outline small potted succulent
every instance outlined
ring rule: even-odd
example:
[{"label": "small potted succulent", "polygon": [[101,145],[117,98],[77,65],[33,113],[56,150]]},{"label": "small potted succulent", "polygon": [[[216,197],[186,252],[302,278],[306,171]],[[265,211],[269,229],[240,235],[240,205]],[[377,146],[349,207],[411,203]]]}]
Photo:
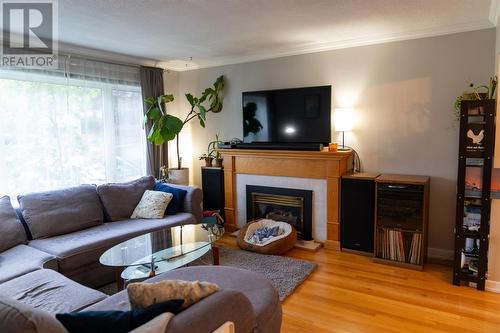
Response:
[{"label": "small potted succulent", "polygon": [[215,140],[210,142],[208,145],[208,154],[209,156],[213,156],[215,157],[216,167],[222,167],[223,158],[219,151],[218,150],[221,143],[222,145],[222,141],[219,140],[219,135],[217,134],[216,133]]},{"label": "small potted succulent", "polygon": [[199,160],[204,160],[205,162],[205,166],[207,167],[211,167],[212,165],[213,157],[209,154],[202,154],[199,158]]}]

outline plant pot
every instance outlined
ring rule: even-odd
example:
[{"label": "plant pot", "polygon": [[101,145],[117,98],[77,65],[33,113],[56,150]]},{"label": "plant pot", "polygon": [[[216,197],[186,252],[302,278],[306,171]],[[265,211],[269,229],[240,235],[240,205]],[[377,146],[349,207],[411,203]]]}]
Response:
[{"label": "plant pot", "polygon": [[205,161],[205,166],[207,167],[211,167],[212,165],[213,158],[212,157],[208,157],[204,159]]},{"label": "plant pot", "polygon": [[169,181],[174,184],[185,185],[189,185],[189,168],[183,168],[179,169],[175,168],[170,168],[168,171],[169,177]]},{"label": "plant pot", "polygon": [[223,159],[221,158],[217,158],[215,159],[216,165],[216,167],[218,167],[222,168]]}]

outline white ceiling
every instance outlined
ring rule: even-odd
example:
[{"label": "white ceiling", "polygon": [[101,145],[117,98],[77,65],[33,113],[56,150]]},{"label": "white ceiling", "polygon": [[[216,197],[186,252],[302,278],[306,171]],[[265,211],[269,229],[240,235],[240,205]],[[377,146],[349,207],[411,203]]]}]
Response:
[{"label": "white ceiling", "polygon": [[59,0],[59,40],[65,43],[159,61],[164,66],[179,70],[250,61],[254,60],[390,41],[432,36],[493,27],[498,18],[498,0],[162,0]]}]

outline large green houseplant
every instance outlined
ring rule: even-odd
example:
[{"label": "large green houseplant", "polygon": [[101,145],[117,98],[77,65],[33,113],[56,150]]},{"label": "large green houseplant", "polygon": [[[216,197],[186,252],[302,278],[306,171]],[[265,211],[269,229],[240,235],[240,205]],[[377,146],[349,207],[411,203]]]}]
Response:
[{"label": "large green houseplant", "polygon": [[161,145],[172,140],[176,139],[177,163],[177,168],[169,169],[169,176],[176,172],[174,170],[184,170],[184,174],[190,173],[186,168],[182,168],[182,158],[180,154],[179,135],[185,125],[193,119],[197,119],[202,127],[205,127],[206,117],[209,112],[217,113],[222,111],[223,105],[223,99],[222,94],[224,87],[224,77],[221,76],[217,78],[212,86],[205,89],[199,97],[195,97],[190,93],[185,94],[187,100],[190,106],[190,110],[183,120],[177,117],[167,113],[165,105],[174,100],[174,96],[170,94],[146,98],[144,102],[148,105],[148,109],[145,115],[145,122],[151,122],[151,128],[147,139],[155,145]]}]

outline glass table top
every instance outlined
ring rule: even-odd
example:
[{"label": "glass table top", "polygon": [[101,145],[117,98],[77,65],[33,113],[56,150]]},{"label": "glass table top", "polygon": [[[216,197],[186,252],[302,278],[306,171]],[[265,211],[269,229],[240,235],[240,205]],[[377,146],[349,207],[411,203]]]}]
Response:
[{"label": "glass table top", "polygon": [[124,267],[139,266],[137,271],[150,271],[152,266],[156,267],[159,265],[172,268],[189,263],[184,261],[194,260],[210,250],[212,244],[223,236],[224,232],[224,228],[216,224],[193,224],[189,225],[179,226],[159,230],[136,237],[114,246],[102,254],[100,258],[100,263],[107,266]]}]

